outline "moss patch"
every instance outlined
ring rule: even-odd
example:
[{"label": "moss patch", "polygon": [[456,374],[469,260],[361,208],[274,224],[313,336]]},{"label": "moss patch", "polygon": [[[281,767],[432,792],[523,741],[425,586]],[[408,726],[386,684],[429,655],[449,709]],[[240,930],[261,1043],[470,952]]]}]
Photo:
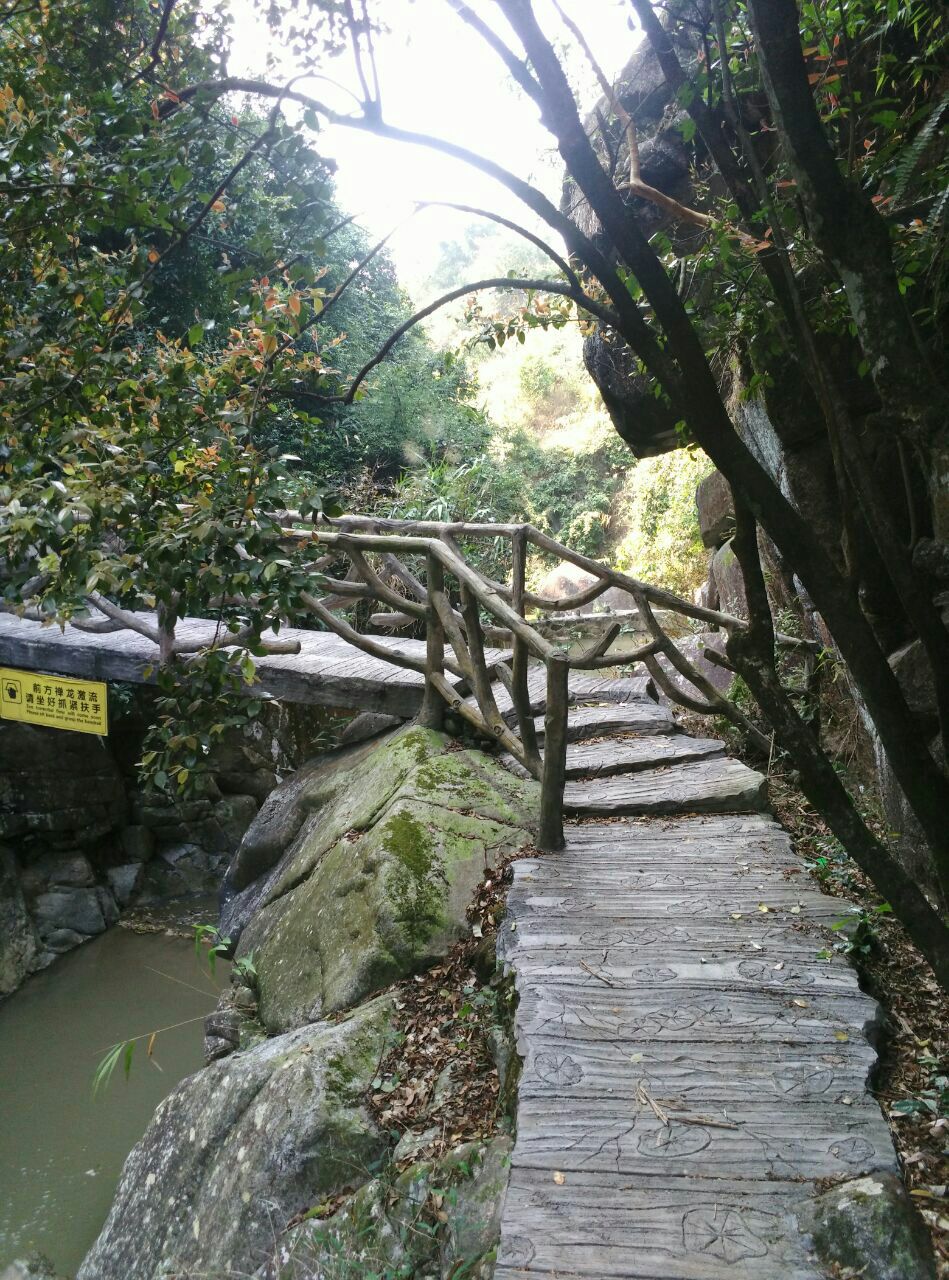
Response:
[{"label": "moss patch", "polygon": [[279,1280],[296,1280],[316,1274],[329,1280],[366,1280],[370,1277],[449,1275],[484,1280],[494,1273],[493,1263],[500,1232],[500,1210],[508,1177],[511,1143],[507,1137],[497,1137],[486,1143],[466,1143],[439,1161],[418,1163],[398,1174],[391,1170],[360,1188],[331,1218],[303,1223],[287,1240],[288,1262],[279,1273]]},{"label": "moss patch", "polygon": [[259,978],[260,1018],[268,1030],[276,1033],[351,1006],[394,980],[419,970],[468,934],[466,910],[485,871],[505,852],[520,847],[529,836],[528,813],[537,811],[538,784],[518,780],[478,752],[446,751],[446,737],[430,730],[410,728],[380,743],[351,770],[336,770],[320,811],[312,815],[272,889],[242,934],[238,955],[253,949]]},{"label": "moss patch", "polygon": [[443,861],[438,854],[432,836],[413,815],[403,810],[390,817],[384,825],[384,844],[398,864],[393,880],[392,895],[395,919],[400,923],[413,946],[422,947],[443,922],[443,905],[448,882]]}]

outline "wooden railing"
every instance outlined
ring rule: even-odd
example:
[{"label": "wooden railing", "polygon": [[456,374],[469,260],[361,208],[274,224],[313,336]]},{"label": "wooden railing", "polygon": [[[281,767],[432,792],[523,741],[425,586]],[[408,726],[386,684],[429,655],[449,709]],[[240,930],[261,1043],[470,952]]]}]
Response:
[{"label": "wooden railing", "polygon": [[[528,524],[449,523],[347,516],[306,527],[289,511],[287,539],[315,541],[327,551],[312,567],[323,594],[306,593],[304,603],[326,627],[368,654],[422,673],[426,683],[420,722],[440,730],[449,708],[510,753],[541,785],[540,847],[547,849],[563,848],[563,795],[565,783],[570,669],[587,671],[640,663],[670,699],[700,714],[723,715],[767,749],[769,742],[734,703],[722,695],[685,655],[655,615],[658,608],[727,632],[748,625],[733,615],[699,606],[576,552]],[[609,653],[621,628],[616,621],[587,649],[573,654],[546,638],[528,618],[528,609],[544,615],[576,610],[615,586],[632,595],[649,639],[630,653]],[[555,599],[541,596],[526,588],[526,567],[529,547],[585,569],[596,581],[576,595]],[[373,624],[387,628],[423,627],[426,640],[425,658],[391,648],[337,615],[364,601],[381,603],[389,611],[372,615]],[[502,538],[510,542],[511,582],[495,581],[468,560],[458,543]],[[543,746],[539,741],[529,683],[532,664],[546,670]],[[485,636],[485,626],[509,638],[509,652],[490,656]],[[494,693],[499,684],[510,695],[515,724],[507,723]],[[327,577],[325,571],[348,560],[345,578]],[[673,681],[660,657],[690,686],[686,692]],[[727,657],[707,648],[706,657],[729,668]],[[424,562],[424,581],[405,561]],[[452,675],[472,692],[469,698],[446,675]],[[803,643],[783,635],[779,641],[792,646]]]}]

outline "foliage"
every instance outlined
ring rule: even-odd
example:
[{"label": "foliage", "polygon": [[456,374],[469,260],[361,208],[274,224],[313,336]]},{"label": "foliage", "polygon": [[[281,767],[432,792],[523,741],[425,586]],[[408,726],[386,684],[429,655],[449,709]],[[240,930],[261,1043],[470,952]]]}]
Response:
[{"label": "foliage", "polygon": [[707,576],[709,554],[702,544],[695,507],[695,491],[698,483],[713,470],[709,459],[699,450],[682,450],[639,461],[631,478],[631,490],[625,515],[630,530],[618,547],[618,567],[627,569],[637,577],[659,584],[688,598]]},{"label": "foliage", "polygon": [[927,1086],[916,1095],[898,1100],[892,1103],[890,1110],[890,1116],[921,1116],[938,1120],[949,1121],[949,1077],[946,1073],[946,1064],[925,1050],[917,1060],[928,1076]]},{"label": "foliage", "polygon": [[[312,585],[304,550],[288,550],[276,517],[295,481],[303,512],[331,506],[327,488],[367,460],[394,470],[411,436],[424,443],[469,426],[470,412],[456,404],[466,373],[432,352],[422,334],[411,335],[402,348],[406,362],[384,372],[373,409],[338,407],[332,398],[409,308],[389,260],[338,214],[328,165],[275,110],[265,117],[200,100],[178,111],[176,97],[127,72],[155,36],[154,6],[131,0],[121,20],[110,5],[21,6],[5,20],[0,41],[0,182],[6,202],[0,229],[0,378],[0,552],[3,604],[49,622],[98,616],[97,609],[154,610],[169,637],[180,617],[210,618],[212,641],[178,656],[161,653],[159,718],[142,761],[161,789],[188,784],[216,735],[256,714],[260,703],[238,697],[252,683],[263,632],[298,614],[301,590]],[[172,9],[163,56],[175,77],[201,78],[221,68],[229,40],[226,8],[184,0]],[[364,270],[345,288],[354,260],[364,260]]]},{"label": "foliage", "polygon": [[[294,567],[266,510],[278,506],[287,462],[259,440],[260,419],[272,395],[299,386],[326,387],[333,379],[316,344],[295,342],[318,318],[324,293],[307,251],[288,269],[271,230],[269,208],[259,209],[244,234],[256,257],[269,250],[271,271],[224,271],[229,327],[220,334],[214,316],[198,315],[185,331],[155,319],[172,284],[168,272],[178,253],[198,243],[198,227],[208,238],[233,234],[231,204],[241,199],[245,171],[264,165],[265,150],[293,160],[319,191],[326,181],[322,163],[293,132],[274,121],[246,147],[239,124],[215,127],[216,147],[209,147],[204,114],[194,111],[156,125],[150,93],[120,84],[64,83],[50,47],[66,41],[75,11],[61,18],[44,9],[42,19],[24,12],[1,51],[3,149],[0,162],[7,187],[0,350],[4,380],[1,553],[8,568],[3,597],[51,619],[86,615],[101,595],[120,605],[157,608],[170,625],[183,614],[215,615],[222,633],[249,623],[251,647],[267,622],[293,606]],[[184,5],[175,14],[181,25],[196,19],[197,10]]]}]

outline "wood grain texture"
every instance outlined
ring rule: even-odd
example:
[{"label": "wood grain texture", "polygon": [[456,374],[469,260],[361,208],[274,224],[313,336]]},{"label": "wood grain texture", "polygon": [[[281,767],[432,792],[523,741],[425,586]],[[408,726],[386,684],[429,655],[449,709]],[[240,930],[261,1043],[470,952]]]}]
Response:
[{"label": "wood grain texture", "polygon": [[[649,677],[614,678],[588,675],[571,669],[568,684],[570,700],[573,705],[604,703],[616,705],[634,704],[638,706],[653,701],[654,685]],[[546,671],[544,667],[534,666],[529,669],[527,680],[527,692],[534,715],[542,715],[546,707]],[[516,712],[511,694],[501,686],[494,690],[500,712],[510,724],[516,723]]]},{"label": "wood grain texture", "polygon": [[[282,700],[331,707],[356,708],[390,714],[407,719],[417,714],[423,702],[424,676],[362,653],[332,633],[282,627],[279,639],[299,641],[300,654],[270,655],[257,660],[259,683],[253,689]],[[45,626],[0,613],[0,664],[89,679],[149,683],[155,679],[145,671],[157,663],[157,647],[144,637],[131,631],[96,634]],[[422,641],[374,636],[378,645],[424,659],[426,646]],[[182,640],[207,635],[210,625],[206,620],[183,619],[175,632]],[[500,649],[486,652],[488,662],[500,661],[506,655]]]},{"label": "wood grain texture", "polygon": [[567,783],[564,792],[564,813],[585,816],[606,816],[630,814],[670,814],[688,812],[753,812],[766,805],[767,789],[764,777],[739,762],[722,755],[636,772]]},{"label": "wood grain texture", "polygon": [[[796,1212],[826,1179],[847,1179],[897,1168],[889,1130],[866,1084],[877,1057],[870,1043],[879,1015],[848,962],[832,950],[829,928],[853,918],[849,905],[821,894],[804,873],[785,833],[766,812],[764,778],[725,756],[712,740],[688,740],[669,723],[656,735],[644,725],[633,738],[611,737],[602,712],[644,713],[645,702],[613,707],[572,707],[565,808],[582,819],[567,825],[565,850],[517,861],[497,951],[517,981],[517,1048],[523,1060],[511,1178],[503,1213],[497,1280],[817,1280],[821,1274],[797,1225]],[[591,815],[637,813],[604,823]],[[601,741],[582,740],[590,727]]]},{"label": "wood grain texture", "polygon": [[[720,741],[709,739],[696,739],[683,734],[671,734],[663,736],[619,739],[606,738],[592,742],[572,743],[567,749],[566,768],[566,779],[589,778],[635,772],[675,762],[689,761],[724,754],[724,746]],[[501,763],[521,776],[530,776],[513,758],[504,756]]]}]

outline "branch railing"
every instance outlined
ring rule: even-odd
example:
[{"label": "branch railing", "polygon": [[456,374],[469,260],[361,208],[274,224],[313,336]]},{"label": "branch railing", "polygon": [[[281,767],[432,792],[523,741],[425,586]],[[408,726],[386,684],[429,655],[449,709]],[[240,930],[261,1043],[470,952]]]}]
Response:
[{"label": "branch railing", "polygon": [[[350,562],[345,580],[323,579],[325,599],[308,593],[304,603],[326,627],[369,654],[423,674],[426,686],[419,722],[440,730],[450,709],[504,749],[541,784],[540,847],[562,848],[570,670],[589,671],[641,663],[660,689],[674,702],[700,714],[725,716],[767,753],[770,742],[735,703],[725,697],[682,651],[656,615],[657,608],[729,633],[748,626],[734,615],[700,606],[576,552],[530,524],[426,521],[354,516],[326,519],[304,530],[289,512],[288,539],[315,541],[330,554],[317,563],[324,567],[333,554]],[[621,627],[618,621],[608,624],[599,638],[580,652],[571,653],[542,635],[541,624],[528,619],[528,609],[544,615],[575,611],[604,594],[612,586],[630,594],[649,638],[632,652],[610,653]],[[529,590],[525,581],[530,547],[591,573],[595,581],[575,595],[551,599]],[[371,622],[390,630],[424,626],[426,641],[425,657],[400,651],[358,630],[337,613],[359,601],[380,601],[390,612],[372,614]],[[458,543],[500,538],[510,541],[511,582],[499,582],[469,560]],[[541,664],[546,671],[543,746],[539,742],[529,680],[532,664]],[[489,656],[482,613],[490,620],[491,631],[509,636],[510,653]],[[499,684],[510,695],[514,724],[507,723],[494,692]],[[425,564],[425,582],[406,564],[405,558],[420,558]],[[782,635],[777,638],[784,646],[807,647],[808,642]],[[728,658],[709,648],[706,656],[730,670]],[[683,691],[671,673],[677,673],[689,688]],[[445,579],[456,580],[454,601]]]},{"label": "branch railing", "polygon": [[[529,524],[403,520],[349,515],[308,524],[294,512],[279,513],[283,545],[293,547],[297,566],[304,565],[313,589],[300,592],[301,612],[370,656],[419,673],[425,680],[420,722],[439,730],[451,710],[509,753],[541,786],[540,847],[562,848],[571,670],[587,671],[641,664],[670,700],[696,713],[726,717],[767,754],[771,742],[732,700],[723,695],[676,643],[657,614],[658,609],[728,633],[747,631],[748,623],[732,614],[698,605],[577,552]],[[121,608],[96,593],[85,598],[92,617],[71,619],[71,625],[86,631],[134,630],[157,645],[159,663],[194,659],[202,650],[251,644],[257,654],[299,652],[299,641],[259,635],[259,626],[211,623],[200,634],[176,635],[175,613],[140,614]],[[571,613],[597,599],[613,586],[631,595],[647,639],[632,651],[610,652],[622,625],[609,619],[601,635],[585,648],[572,653],[543,634],[543,616]],[[546,597],[527,588],[527,565],[530,549],[574,565],[592,575],[592,582],[573,596]],[[371,614],[370,621],[390,631],[412,627],[425,631],[424,656],[362,631],[339,613],[380,603],[388,612]],[[459,544],[499,539],[510,542],[511,582],[495,580],[467,556]],[[545,672],[543,743],[537,729],[530,673],[541,665]],[[816,643],[777,633],[777,645],[813,651]],[[732,671],[728,658],[709,646],[707,659]],[[511,724],[498,703],[499,686],[510,700]],[[504,652],[489,649],[487,633],[509,646]],[[16,611],[42,622],[48,618],[29,608]],[[406,561],[424,563],[424,580]],[[313,543],[323,552],[310,561],[307,550]],[[348,563],[344,577],[331,576],[343,561]]]}]

